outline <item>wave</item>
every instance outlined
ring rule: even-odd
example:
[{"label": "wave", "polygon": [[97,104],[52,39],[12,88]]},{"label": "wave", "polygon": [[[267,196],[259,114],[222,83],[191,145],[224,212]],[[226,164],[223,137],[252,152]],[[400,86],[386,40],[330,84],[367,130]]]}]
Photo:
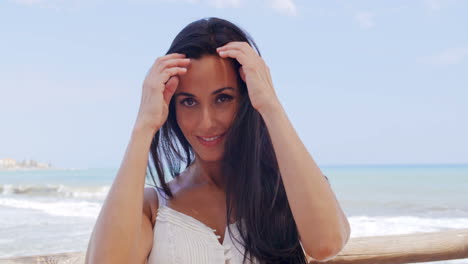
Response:
[{"label": "wave", "polygon": [[67,216],[74,217],[93,218],[97,218],[97,217],[102,206],[102,204],[98,202],[78,201],[65,200],[61,201],[40,201],[28,199],[2,198],[0,200],[0,206],[11,207],[9,208],[27,209],[41,211],[47,214],[55,216]]},{"label": "wave", "polygon": [[81,186],[83,187],[74,186],[72,187],[61,184],[55,185],[51,184],[45,185],[19,185],[5,184],[0,186],[0,194],[7,195],[13,194],[17,195],[40,196],[70,197],[83,198],[105,198],[110,188],[110,185],[98,186]]},{"label": "wave", "polygon": [[363,237],[370,236],[391,235],[406,234],[420,232],[433,232],[451,229],[461,229],[468,228],[468,218],[434,217],[402,216],[368,216],[363,215],[359,216],[355,216],[347,217],[352,227],[351,233],[351,237]]}]

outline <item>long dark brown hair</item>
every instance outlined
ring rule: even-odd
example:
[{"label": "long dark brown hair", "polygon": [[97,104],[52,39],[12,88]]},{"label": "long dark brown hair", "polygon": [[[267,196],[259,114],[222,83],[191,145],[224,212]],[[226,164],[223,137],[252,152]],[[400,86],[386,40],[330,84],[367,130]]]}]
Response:
[{"label": "long dark brown hair", "polygon": [[[239,108],[231,127],[226,134],[225,147],[222,163],[222,180],[226,194],[226,203],[229,235],[233,238],[229,220],[234,211],[234,217],[242,241],[235,240],[245,246],[243,262],[254,257],[262,264],[267,263],[308,263],[299,242],[299,235],[286,195],[273,146],[265,123],[258,111],[254,109],[249,98],[246,84],[241,78],[238,70],[241,65],[236,59],[229,58],[234,65],[241,96]],[[157,186],[153,171],[155,169],[161,188],[167,196],[173,199],[173,195],[166,182],[166,175],[170,174],[173,179],[194,162],[195,156],[192,148],[177,124],[174,99],[171,99],[168,117],[161,129],[156,132],[150,147],[150,158],[148,164],[148,170],[153,183]],[[166,54],[175,53],[185,53],[187,58],[197,59],[204,55],[218,55],[215,49],[232,41],[243,41],[254,47],[261,57],[260,51],[252,38],[248,33],[229,21],[214,17],[200,19],[188,24],[175,38]]]}]

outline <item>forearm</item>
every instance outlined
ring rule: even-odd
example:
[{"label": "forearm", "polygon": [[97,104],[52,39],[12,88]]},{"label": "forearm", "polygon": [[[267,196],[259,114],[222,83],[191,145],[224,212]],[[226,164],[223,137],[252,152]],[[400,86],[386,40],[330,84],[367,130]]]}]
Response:
[{"label": "forearm", "polygon": [[129,263],[135,243],[141,227],[145,178],[150,144],[152,139],[152,134],[146,130],[135,127],[133,131],[120,168],[105,200],[97,219],[89,245],[86,259],[93,263]]},{"label": "forearm", "polygon": [[278,162],[279,167],[292,213],[298,229],[304,249],[310,256],[320,258],[325,257],[327,251],[332,251],[342,246],[343,241],[346,237],[347,221],[328,183],[321,171],[303,144],[289,120],[282,106],[279,103],[262,114],[270,135]]}]

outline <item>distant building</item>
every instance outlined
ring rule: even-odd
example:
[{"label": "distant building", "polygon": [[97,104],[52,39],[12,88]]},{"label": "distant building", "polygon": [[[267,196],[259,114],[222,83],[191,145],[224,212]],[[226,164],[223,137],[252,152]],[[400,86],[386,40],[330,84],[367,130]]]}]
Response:
[{"label": "distant building", "polygon": [[0,159],[0,168],[7,168],[16,167],[17,165],[17,164],[16,160],[10,158],[6,158],[4,159]]},{"label": "distant building", "polygon": [[35,160],[24,160],[20,162],[18,162],[14,159],[8,158],[4,158],[6,159],[0,159],[0,169],[29,169],[47,169],[52,167],[53,166],[49,163],[42,163],[38,162]]}]

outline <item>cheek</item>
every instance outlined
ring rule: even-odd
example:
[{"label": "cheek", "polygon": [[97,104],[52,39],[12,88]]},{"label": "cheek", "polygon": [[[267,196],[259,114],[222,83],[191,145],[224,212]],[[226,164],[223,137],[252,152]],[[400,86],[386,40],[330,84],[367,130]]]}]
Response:
[{"label": "cheek", "polygon": [[236,103],[231,104],[225,112],[225,120],[228,120],[229,124],[231,124],[233,122],[237,115],[239,109],[239,105],[238,102],[234,102]]},{"label": "cheek", "polygon": [[176,110],[176,119],[179,126],[185,136],[187,137],[193,129],[196,124],[195,119],[192,112],[190,111],[186,111],[183,109],[178,109],[180,110]]}]

